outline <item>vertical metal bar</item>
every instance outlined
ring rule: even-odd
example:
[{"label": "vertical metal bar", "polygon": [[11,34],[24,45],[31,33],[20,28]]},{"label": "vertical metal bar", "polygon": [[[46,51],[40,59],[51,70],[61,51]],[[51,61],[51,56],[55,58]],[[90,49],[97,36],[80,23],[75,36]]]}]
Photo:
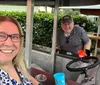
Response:
[{"label": "vertical metal bar", "polygon": [[27,11],[26,24],[26,37],[25,50],[25,58],[27,66],[28,68],[30,66],[31,62],[31,57],[32,43],[32,34],[33,30],[32,32],[33,26],[33,0],[27,0]]},{"label": "vertical metal bar", "polygon": [[[99,15],[98,21],[98,25],[97,36],[99,36],[100,32],[100,17]],[[97,48],[98,40],[97,38],[96,40],[95,51],[94,56],[98,55],[97,54],[98,46]]]},{"label": "vertical metal bar", "polygon": [[59,3],[59,0],[56,0],[55,3],[54,18],[53,31],[52,44],[52,49],[51,54],[52,60],[51,69],[52,67],[51,72],[54,73],[55,71],[55,56],[56,58],[55,54],[56,44],[56,37],[57,25],[57,16]]}]

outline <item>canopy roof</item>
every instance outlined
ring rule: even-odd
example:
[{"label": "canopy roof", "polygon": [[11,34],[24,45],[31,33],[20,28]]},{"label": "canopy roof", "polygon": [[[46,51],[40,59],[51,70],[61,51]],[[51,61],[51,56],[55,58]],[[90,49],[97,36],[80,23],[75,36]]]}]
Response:
[{"label": "canopy roof", "polygon": [[[92,5],[100,4],[100,0],[87,0],[89,1],[83,0],[58,0],[59,2],[59,6],[79,6]],[[19,4],[23,5],[21,4],[25,5],[27,1],[28,0],[0,0],[0,4],[18,4],[21,5]],[[38,5],[43,5],[54,6],[55,4],[55,0],[34,0],[35,3],[33,4]]]}]

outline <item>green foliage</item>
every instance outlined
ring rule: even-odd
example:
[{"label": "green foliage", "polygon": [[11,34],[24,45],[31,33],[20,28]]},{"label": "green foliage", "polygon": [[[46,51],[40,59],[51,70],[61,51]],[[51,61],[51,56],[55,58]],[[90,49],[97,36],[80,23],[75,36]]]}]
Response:
[{"label": "green foliage", "polygon": [[52,32],[53,26],[53,14],[41,12],[39,13],[35,13],[34,15],[34,19],[33,32],[33,43],[38,44],[45,46],[47,46],[51,47],[51,42],[52,44],[51,39]]},{"label": "green foliage", "polygon": [[85,25],[84,28],[86,32],[97,32],[97,27],[96,22],[93,22],[86,18],[88,17],[84,16],[81,16],[77,15],[79,16],[75,15],[77,16],[73,16],[74,22],[76,22],[80,24],[78,25],[84,24]]},{"label": "green foliage", "polygon": [[[52,42],[51,39],[53,28],[54,15],[49,13],[44,12],[40,12],[38,13],[34,13],[33,28],[33,43],[36,44],[45,46],[50,47],[51,47],[52,43],[51,45]],[[24,33],[25,36],[26,34],[26,12],[14,12],[0,11],[0,15],[5,15],[14,17],[20,22],[22,29]],[[74,15],[71,16],[75,19],[73,20],[76,21],[80,23],[85,23],[85,28],[84,28],[87,32],[92,31],[93,31],[93,32],[97,30],[96,23],[92,22],[85,17],[80,16],[79,13],[76,12]],[[60,14],[62,13],[59,13],[58,18],[58,28],[60,28],[61,23],[61,19],[63,15],[64,17],[64,13]]]},{"label": "green foliage", "polygon": [[13,17],[17,19],[21,25],[24,35],[25,38],[26,30],[26,12],[21,12],[15,11],[17,12],[11,11],[12,12],[4,11],[0,11],[0,16],[5,16],[3,15],[8,16],[9,16]]}]

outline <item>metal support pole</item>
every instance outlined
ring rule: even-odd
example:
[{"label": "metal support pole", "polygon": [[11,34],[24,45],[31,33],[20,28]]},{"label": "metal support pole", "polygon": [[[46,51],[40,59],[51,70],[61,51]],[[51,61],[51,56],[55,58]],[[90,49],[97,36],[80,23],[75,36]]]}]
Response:
[{"label": "metal support pole", "polygon": [[[97,36],[99,36],[100,32],[100,17],[99,15],[98,22],[98,27]],[[96,40],[95,51],[94,56],[98,55],[97,54],[98,46],[97,48],[98,40],[97,38]]]},{"label": "metal support pole", "polygon": [[52,63],[51,72],[54,73],[55,71],[55,56],[56,58],[55,54],[56,44],[56,37],[57,25],[57,16],[59,4],[59,0],[56,0],[55,3],[54,18],[53,31],[52,44],[52,52],[51,50]]},{"label": "metal support pole", "polygon": [[32,43],[32,34],[33,30],[32,32],[33,26],[33,0],[27,0],[27,11],[26,24],[26,37],[25,50],[25,58],[28,69],[31,63],[31,57]]}]

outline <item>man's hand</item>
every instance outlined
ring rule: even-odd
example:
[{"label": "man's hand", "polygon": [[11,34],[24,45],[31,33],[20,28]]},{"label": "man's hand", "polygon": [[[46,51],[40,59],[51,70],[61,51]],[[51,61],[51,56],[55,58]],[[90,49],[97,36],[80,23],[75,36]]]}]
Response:
[{"label": "man's hand", "polygon": [[57,43],[56,48],[56,52],[60,51],[61,49],[59,45]]}]

